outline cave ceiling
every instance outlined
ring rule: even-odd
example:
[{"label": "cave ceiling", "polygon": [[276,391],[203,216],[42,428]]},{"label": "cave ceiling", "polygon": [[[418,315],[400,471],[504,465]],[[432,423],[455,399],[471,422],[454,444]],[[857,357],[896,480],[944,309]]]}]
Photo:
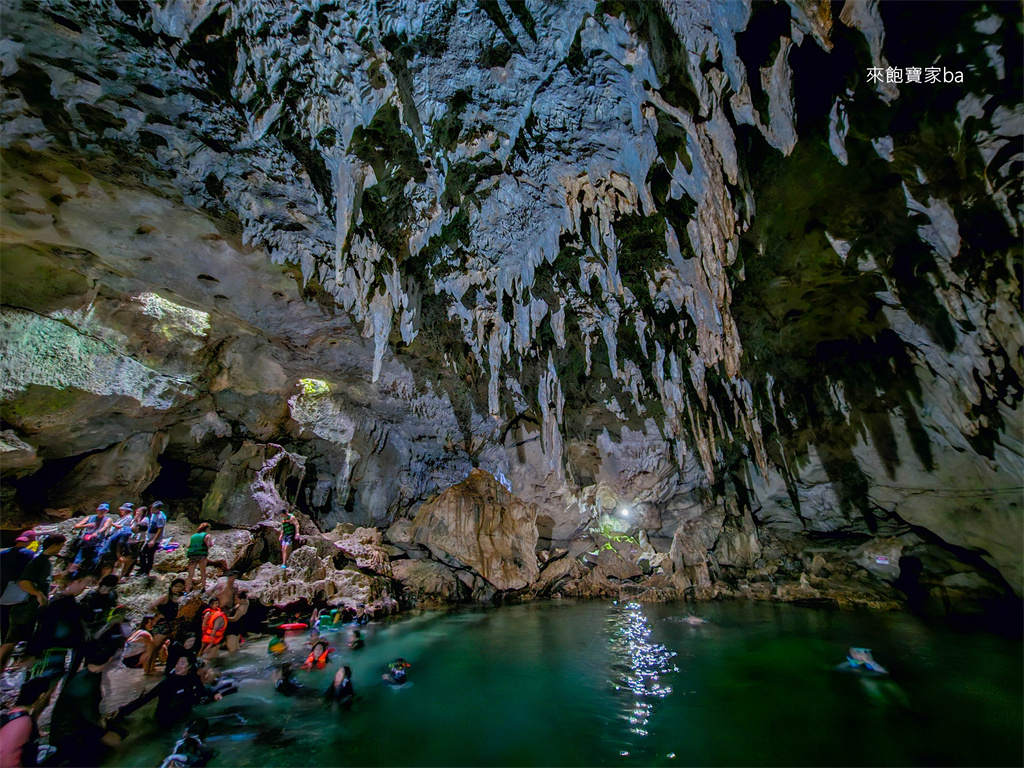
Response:
[{"label": "cave ceiling", "polygon": [[[191,443],[234,436],[335,446],[402,424],[404,442],[372,436],[356,453],[335,454],[314,493],[344,510],[360,459],[391,446],[410,500],[461,478],[470,464],[513,475],[509,455],[534,462],[532,486],[593,487],[609,455],[645,480],[648,499],[774,473],[795,501],[802,471],[821,467],[843,506],[865,513],[894,504],[868,492],[907,471],[945,489],[967,474],[1008,493],[1020,486],[1022,135],[1021,19],[1019,3],[733,2],[525,2],[521,0],[81,2],[6,0],[2,33],[4,425],[49,460],[80,456],[124,441],[142,417],[187,461]],[[911,83],[909,67],[929,68]]]}]

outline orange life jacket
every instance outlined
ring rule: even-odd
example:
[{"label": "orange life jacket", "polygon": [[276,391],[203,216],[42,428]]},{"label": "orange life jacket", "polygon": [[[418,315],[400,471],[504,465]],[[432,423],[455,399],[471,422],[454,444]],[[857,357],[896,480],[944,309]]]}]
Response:
[{"label": "orange life jacket", "polygon": [[314,664],[318,669],[323,668],[326,664],[331,648],[327,647],[319,657],[315,657],[312,650],[303,665],[304,668],[311,668]]},{"label": "orange life jacket", "polygon": [[[225,613],[219,608],[207,608],[204,614],[202,624],[202,638],[204,644],[218,645],[224,637],[227,622]],[[220,627],[216,626],[218,618],[223,618],[224,622]]]}]

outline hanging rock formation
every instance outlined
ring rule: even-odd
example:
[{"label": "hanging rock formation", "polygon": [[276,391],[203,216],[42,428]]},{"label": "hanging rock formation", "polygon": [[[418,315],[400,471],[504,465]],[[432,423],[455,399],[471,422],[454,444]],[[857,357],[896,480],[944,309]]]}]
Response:
[{"label": "hanging rock formation", "polygon": [[[522,500],[481,502],[473,525],[439,516],[466,540],[433,529],[425,545],[457,562],[468,589],[517,589],[536,580],[534,544],[566,549],[624,510],[632,526],[660,543],[734,503],[712,545],[722,568],[763,570],[825,542],[837,554],[872,539],[896,538],[937,583],[966,567],[990,589],[1024,594],[1021,263],[1021,34],[1017,4],[761,2],[544,2],[243,0],[156,4],[12,0],[5,5],[2,39],[3,280],[0,311],[0,401],[4,526],[117,497],[175,493],[191,516],[248,528],[281,501],[293,501],[323,531],[341,524],[386,528],[481,469]],[[262,445],[278,445],[305,471],[261,480]],[[708,587],[695,550],[679,541],[676,581]],[[484,550],[479,533],[493,522],[521,540]]]}]

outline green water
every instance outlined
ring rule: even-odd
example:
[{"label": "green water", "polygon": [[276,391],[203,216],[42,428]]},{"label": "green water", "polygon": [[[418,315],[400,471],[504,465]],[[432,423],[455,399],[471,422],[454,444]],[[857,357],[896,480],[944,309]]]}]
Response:
[{"label": "green water", "polygon": [[[349,712],[325,708],[318,699],[285,698],[273,690],[266,640],[249,644],[224,666],[239,681],[240,693],[199,709],[213,724],[214,766],[407,765],[411,766],[566,765],[765,765],[1021,765],[1024,736],[1022,642],[980,632],[966,633],[926,624],[911,615],[848,612],[756,603],[716,603],[698,607],[709,623],[695,627],[683,622],[687,606],[593,603],[533,604],[445,614],[425,614],[365,628],[366,647],[338,655],[352,668],[357,701]],[[112,759],[112,765],[157,766],[177,736],[145,728],[151,707],[133,716],[133,735]],[[850,645],[872,647],[877,660],[892,671],[891,678],[873,682],[832,670]],[[410,683],[396,690],[380,682],[386,663],[400,655],[411,662]],[[338,667],[335,662],[323,670],[297,673],[308,686],[322,691]],[[289,638],[289,656],[301,661],[307,653],[302,635]]]}]

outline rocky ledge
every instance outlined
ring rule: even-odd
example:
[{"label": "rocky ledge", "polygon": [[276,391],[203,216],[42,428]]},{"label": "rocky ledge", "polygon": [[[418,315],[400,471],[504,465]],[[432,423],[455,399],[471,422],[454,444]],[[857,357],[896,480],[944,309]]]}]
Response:
[{"label": "rocky ledge", "polygon": [[[281,570],[276,528],[268,519],[248,527],[214,530],[208,584],[227,568],[241,573],[238,583],[255,603],[274,613],[319,607],[361,609],[377,618],[410,608],[441,608],[459,603],[571,598],[627,598],[643,602],[737,598],[789,602],[827,603],[880,610],[899,609],[916,600],[934,613],[965,610],[1006,593],[980,575],[963,569],[943,577],[910,582],[902,573],[901,556],[930,553],[929,546],[909,536],[868,538],[843,545],[833,542],[800,550],[755,527],[750,511],[731,504],[713,507],[682,524],[671,539],[648,536],[642,529],[630,530],[612,518],[561,546],[538,549],[537,507],[513,496],[491,474],[478,470],[424,504],[413,519],[400,520],[384,530],[343,524],[323,533],[308,519],[303,520],[302,541]],[[181,545],[156,556],[155,578],[130,580],[119,588],[122,602],[139,613],[187,568],[186,545],[195,524],[182,516],[168,524],[165,541]],[[75,517],[55,525],[60,532],[70,533]],[[198,611],[198,593],[192,601]]]}]

